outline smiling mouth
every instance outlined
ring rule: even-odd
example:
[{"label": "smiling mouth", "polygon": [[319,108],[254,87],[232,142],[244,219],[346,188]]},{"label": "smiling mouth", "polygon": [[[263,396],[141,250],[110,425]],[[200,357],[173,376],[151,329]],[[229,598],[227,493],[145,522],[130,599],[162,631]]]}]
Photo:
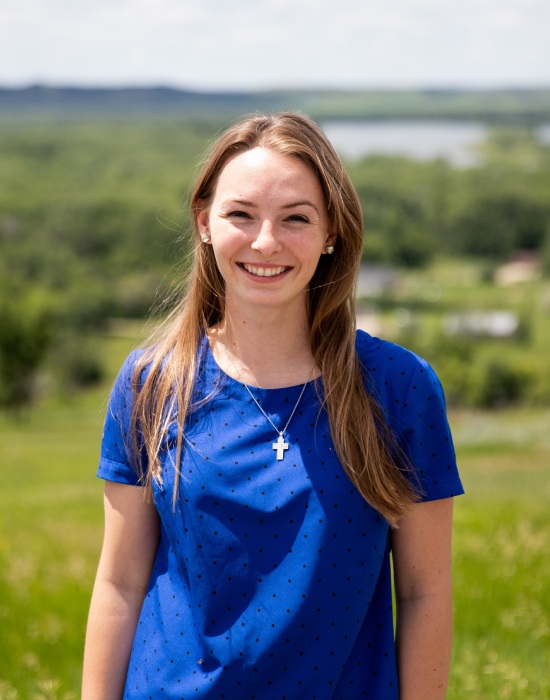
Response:
[{"label": "smiling mouth", "polygon": [[248,264],[241,263],[241,266],[249,273],[256,276],[263,277],[273,277],[277,276],[290,269],[288,266],[268,267],[260,267]]}]

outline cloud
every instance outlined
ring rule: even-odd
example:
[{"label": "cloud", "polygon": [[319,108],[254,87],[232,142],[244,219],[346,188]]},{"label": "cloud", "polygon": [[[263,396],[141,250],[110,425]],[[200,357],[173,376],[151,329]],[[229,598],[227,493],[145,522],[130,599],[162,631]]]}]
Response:
[{"label": "cloud", "polygon": [[338,0],[180,0],[17,0],[0,8],[0,82],[9,83],[40,81],[59,83],[133,84],[157,82],[194,87],[267,87],[276,86],[400,84],[432,85],[436,83],[488,84],[492,82],[550,82],[550,66],[547,35],[550,24],[550,3],[546,0],[410,0]]}]

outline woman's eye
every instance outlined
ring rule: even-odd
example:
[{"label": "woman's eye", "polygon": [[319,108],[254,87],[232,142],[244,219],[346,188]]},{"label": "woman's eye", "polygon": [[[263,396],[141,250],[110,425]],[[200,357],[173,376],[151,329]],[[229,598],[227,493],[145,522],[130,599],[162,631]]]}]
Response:
[{"label": "woman's eye", "polygon": [[238,210],[234,211],[231,211],[226,215],[230,218],[250,218],[250,215],[246,212]]},{"label": "woman's eye", "polygon": [[305,223],[309,223],[309,221],[307,217],[303,215],[297,214],[295,214],[288,217],[288,220],[292,222]]}]

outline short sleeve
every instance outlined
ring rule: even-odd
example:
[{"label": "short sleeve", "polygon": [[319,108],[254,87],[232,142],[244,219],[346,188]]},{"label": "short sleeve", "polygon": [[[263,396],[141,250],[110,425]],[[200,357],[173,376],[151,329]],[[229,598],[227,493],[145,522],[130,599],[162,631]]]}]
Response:
[{"label": "short sleeve", "polygon": [[418,357],[418,364],[411,376],[404,405],[401,423],[400,442],[417,476],[421,489],[421,501],[427,501],[441,499],[459,495],[465,493],[458,473],[456,457],[446,411],[444,393],[440,382],[431,366]]},{"label": "short sleeve", "polygon": [[130,424],[132,408],[132,399],[133,373],[138,354],[137,350],[129,356],[124,363],[118,375],[111,393],[105,420],[97,476],[108,481],[138,486],[139,478],[135,470],[131,465],[131,435]]}]

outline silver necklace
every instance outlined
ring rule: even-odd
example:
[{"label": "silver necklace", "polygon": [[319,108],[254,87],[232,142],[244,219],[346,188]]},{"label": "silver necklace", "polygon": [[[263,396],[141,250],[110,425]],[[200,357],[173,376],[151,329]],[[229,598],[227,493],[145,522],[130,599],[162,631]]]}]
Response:
[{"label": "silver necklace", "polygon": [[[243,382],[241,382],[260,411],[279,435],[277,442],[272,443],[272,448],[277,454],[276,460],[281,461],[284,459],[284,452],[289,449],[289,443],[285,442],[284,435],[296,411],[313,372],[313,368],[312,368],[306,381],[303,386],[297,401],[285,426],[282,430],[278,429],[269,416],[264,410],[248,386]],[[240,378],[240,373],[236,370],[239,376]]]},{"label": "silver necklace", "polygon": [[[269,416],[264,410],[246,383],[242,382],[242,375],[236,366],[233,360],[228,358],[241,382],[257,407],[273,428],[278,435],[277,442],[272,443],[272,448],[277,454],[276,461],[283,461],[285,451],[289,449],[289,443],[285,442],[284,434],[285,434],[296,411],[304,393],[307,385],[314,371],[314,365],[311,369],[307,379],[303,386],[297,401],[286,424],[282,430],[278,429]],[[230,355],[221,337],[219,339],[225,349],[227,354]]]}]

